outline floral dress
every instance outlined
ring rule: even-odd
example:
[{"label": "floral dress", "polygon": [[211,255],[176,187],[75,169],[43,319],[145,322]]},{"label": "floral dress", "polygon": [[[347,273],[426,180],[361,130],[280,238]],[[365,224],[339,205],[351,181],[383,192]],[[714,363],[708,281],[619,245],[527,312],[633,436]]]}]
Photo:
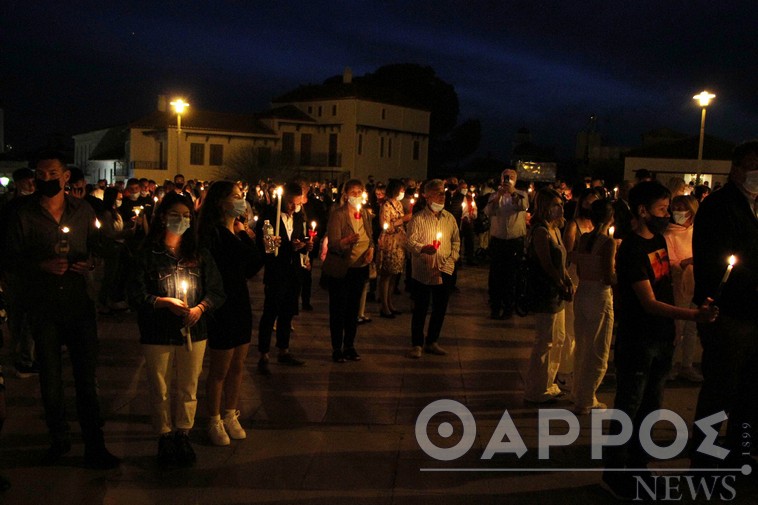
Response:
[{"label": "floral dress", "polygon": [[[380,211],[380,223],[382,230],[378,243],[379,248],[378,263],[379,272],[386,274],[398,274],[402,272],[405,264],[406,252],[405,253],[406,234],[404,225],[393,226],[393,223],[401,219],[404,214],[403,208],[401,203],[394,199],[390,199],[383,204]],[[384,229],[385,222],[389,224],[388,228]]]}]

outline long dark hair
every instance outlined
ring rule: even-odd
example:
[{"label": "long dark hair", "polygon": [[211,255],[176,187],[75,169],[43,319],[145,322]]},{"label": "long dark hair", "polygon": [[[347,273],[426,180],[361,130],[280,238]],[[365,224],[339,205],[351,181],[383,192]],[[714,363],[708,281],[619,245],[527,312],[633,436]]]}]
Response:
[{"label": "long dark hair", "polygon": [[152,224],[143,244],[143,247],[158,248],[163,248],[166,231],[165,219],[168,212],[175,204],[180,204],[185,206],[189,209],[190,215],[190,228],[182,235],[180,245],[180,255],[183,260],[195,260],[198,256],[198,245],[197,241],[194,206],[190,198],[185,195],[172,191],[167,193],[156,209]]},{"label": "long dark hair", "polygon": [[213,236],[215,226],[224,226],[224,211],[221,204],[233,191],[236,184],[234,182],[226,180],[220,180],[212,183],[206,193],[199,213],[197,229],[200,243],[204,245],[208,244]]},{"label": "long dark hair", "polygon": [[604,223],[608,222],[614,214],[614,208],[612,202],[606,199],[601,199],[593,202],[591,206],[590,218],[594,228],[590,233],[586,245],[586,252],[591,252],[599,233],[600,226]]},{"label": "long dark hair", "polygon": [[115,204],[118,198],[118,194],[121,193],[118,188],[112,187],[108,187],[104,189],[103,202],[104,212],[110,213],[111,217],[115,219],[118,212],[115,208]]}]

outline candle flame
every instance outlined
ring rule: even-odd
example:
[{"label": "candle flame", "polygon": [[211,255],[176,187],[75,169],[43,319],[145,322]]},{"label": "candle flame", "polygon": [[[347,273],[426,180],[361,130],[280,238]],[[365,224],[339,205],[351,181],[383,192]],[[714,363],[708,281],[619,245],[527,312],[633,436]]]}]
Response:
[{"label": "candle flame", "polygon": [[731,266],[733,266],[736,262],[737,261],[736,256],[732,255],[731,255],[728,260],[728,264]]},{"label": "candle flame", "polygon": [[188,290],[188,284],[186,280],[183,280],[181,283],[181,287],[183,292],[186,294]]},{"label": "candle flame", "polygon": [[383,229],[386,230],[389,228],[389,224],[385,222],[383,225]]},{"label": "candle flame", "polygon": [[276,193],[278,197],[281,197],[283,193],[283,188],[280,186],[276,188]]},{"label": "candle flame", "polygon": [[608,230],[608,232],[609,236],[613,237],[615,232],[615,228],[614,226],[610,226]]},{"label": "candle flame", "polygon": [[315,230],[317,226],[317,222],[315,220],[311,222],[311,227],[314,231]]},{"label": "candle flame", "polygon": [[99,220],[96,217],[95,222],[95,226],[98,230],[99,229],[101,228],[101,224]]},{"label": "candle flame", "polygon": [[361,209],[361,204],[359,203],[360,204],[357,204],[356,209],[359,213]]},{"label": "candle flame", "polygon": [[442,238],[442,234],[441,232],[437,232],[436,237],[436,238],[438,241]]},{"label": "candle flame", "polygon": [[259,218],[257,215],[253,217],[254,221],[257,222]]},{"label": "candle flame", "polygon": [[61,229],[61,232],[65,234],[69,233],[70,231],[70,230],[67,226],[63,226]]},{"label": "candle flame", "polygon": [[157,203],[159,199],[156,195],[153,199],[155,203],[156,202]]},{"label": "candle flame", "polygon": [[410,199],[410,203],[412,206],[415,202],[415,199],[413,198]]}]

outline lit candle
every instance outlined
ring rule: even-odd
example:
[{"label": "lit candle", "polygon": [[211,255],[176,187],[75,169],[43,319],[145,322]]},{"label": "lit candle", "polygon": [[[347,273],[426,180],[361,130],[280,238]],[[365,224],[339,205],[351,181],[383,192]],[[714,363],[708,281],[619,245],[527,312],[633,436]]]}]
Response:
[{"label": "lit candle", "polygon": [[385,231],[388,230],[389,226],[389,223],[385,222],[383,225],[383,228]]},{"label": "lit candle", "polygon": [[615,226],[610,226],[608,229],[608,233],[609,237],[613,238],[615,233]]},{"label": "lit candle", "polygon": [[66,226],[64,226],[60,229],[61,233],[60,239],[58,245],[58,253],[61,255],[67,255],[70,249],[68,239],[68,234],[71,230]]},{"label": "lit candle", "polygon": [[156,195],[154,198],[153,196],[153,200],[156,204],[157,203],[159,199]]},{"label": "lit candle", "polygon": [[[186,306],[188,306],[188,284],[186,280],[181,280],[181,287],[183,295],[183,300]],[[186,341],[186,347],[188,351],[192,351],[192,344],[190,330],[189,326],[186,326],[184,330],[185,337]]]},{"label": "lit candle", "polygon": [[361,217],[361,212],[360,214],[361,208],[361,204],[359,203],[356,208],[356,212],[354,214],[355,219],[360,219]]},{"label": "lit candle", "polygon": [[418,193],[414,193],[414,198],[416,198],[416,200],[419,196],[419,194]]},{"label": "lit candle", "polygon": [[101,227],[101,225],[100,221],[96,218],[95,221],[95,226],[99,231]]},{"label": "lit candle", "polygon": [[727,281],[730,275],[734,265],[737,261],[735,256],[731,255],[728,259],[728,265],[724,274],[718,286],[714,299],[720,298],[723,288]]},{"label": "lit candle", "polygon": [[141,206],[137,207],[135,207],[134,206],[133,211],[137,217],[141,214],[140,213],[143,209],[143,207]]},{"label": "lit candle", "polygon": [[256,223],[259,219],[259,218],[256,214],[253,218]]},{"label": "lit candle", "polygon": [[[281,203],[283,190],[281,186],[276,188],[277,201],[277,213],[275,231],[275,237],[279,236],[280,229],[281,213]],[[278,256],[278,246],[274,252],[275,256]]]},{"label": "lit candle", "polygon": [[437,231],[436,238],[433,242],[433,246],[438,250],[441,244],[442,233]]},{"label": "lit candle", "polygon": [[311,240],[316,236],[316,231],[317,223],[315,220],[311,222],[311,229],[308,233]]},{"label": "lit candle", "polygon": [[613,189],[614,197],[614,199],[616,199],[618,194],[619,187],[617,186],[616,185]]},{"label": "lit candle", "polygon": [[368,199],[368,195],[367,192],[364,191],[362,194],[362,200],[364,204],[366,203]]},{"label": "lit candle", "polygon": [[410,200],[410,204],[411,210],[412,208],[415,203],[415,199],[413,198],[411,198]]}]

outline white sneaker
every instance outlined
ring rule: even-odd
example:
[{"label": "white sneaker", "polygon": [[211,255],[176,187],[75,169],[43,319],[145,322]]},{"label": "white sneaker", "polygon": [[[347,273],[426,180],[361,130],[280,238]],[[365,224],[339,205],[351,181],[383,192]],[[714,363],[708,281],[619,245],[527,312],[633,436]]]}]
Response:
[{"label": "white sneaker", "polygon": [[213,445],[220,446],[225,446],[230,445],[230,439],[228,435],[225,430],[223,421],[219,419],[218,421],[210,421],[208,429],[208,435]]},{"label": "white sneaker", "polygon": [[236,440],[240,440],[245,439],[247,435],[245,431],[242,427],[238,420],[240,414],[240,410],[236,410],[230,415],[228,414],[224,416],[223,420],[223,424],[228,432],[229,437]]}]

